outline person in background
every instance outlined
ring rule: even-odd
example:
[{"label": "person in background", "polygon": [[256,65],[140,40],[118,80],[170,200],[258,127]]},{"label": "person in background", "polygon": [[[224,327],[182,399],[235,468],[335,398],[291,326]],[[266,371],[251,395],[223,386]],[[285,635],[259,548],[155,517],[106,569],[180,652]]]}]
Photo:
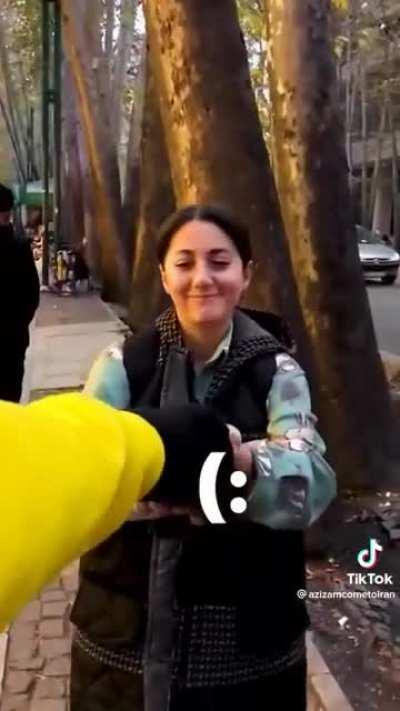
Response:
[{"label": "person in background", "polygon": [[29,241],[22,238],[17,238],[11,221],[14,199],[12,191],[5,186],[0,184],[0,326],[2,339],[0,357],[0,399],[17,403],[21,398],[24,369],[25,354],[29,344],[29,327],[39,303],[40,287],[38,275]]}]

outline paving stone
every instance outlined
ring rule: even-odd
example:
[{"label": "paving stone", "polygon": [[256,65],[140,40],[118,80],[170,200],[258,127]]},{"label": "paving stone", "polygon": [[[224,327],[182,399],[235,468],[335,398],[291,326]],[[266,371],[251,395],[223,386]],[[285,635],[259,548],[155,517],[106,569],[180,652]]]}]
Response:
[{"label": "paving stone", "polygon": [[11,632],[8,650],[8,656],[10,661],[12,662],[16,660],[20,661],[30,659],[35,656],[38,645],[36,639],[32,638],[24,638],[19,636],[15,636]]},{"label": "paving stone", "polygon": [[64,655],[70,653],[71,645],[71,641],[68,639],[60,638],[55,639],[50,639],[40,640],[39,646],[40,654],[47,659],[51,659],[59,657]]},{"label": "paving stone", "polygon": [[33,679],[32,675],[28,672],[22,671],[9,671],[6,678],[6,688],[9,693],[16,694],[23,694],[28,692],[30,687],[33,683]]},{"label": "paving stone", "polygon": [[70,658],[67,654],[66,656],[50,660],[46,663],[43,674],[50,677],[65,676],[69,675],[70,669]]},{"label": "paving stone", "polygon": [[44,658],[37,656],[34,657],[20,660],[10,661],[10,668],[16,670],[35,671],[39,671],[43,668],[44,664]]},{"label": "paving stone", "polygon": [[40,601],[33,601],[26,606],[22,612],[19,617],[19,622],[35,622],[40,620],[41,610],[41,605]]},{"label": "paving stone", "polygon": [[65,629],[64,621],[59,619],[43,620],[39,626],[39,635],[43,638],[54,638],[63,637]]},{"label": "paving stone", "polygon": [[64,601],[57,602],[47,602],[43,603],[42,614],[43,619],[51,618],[55,618],[64,617],[68,608],[68,602]]},{"label": "paving stone", "polygon": [[20,622],[19,619],[12,625],[10,635],[12,639],[22,639],[27,640],[35,638],[37,633],[37,622]]},{"label": "paving stone", "polygon": [[17,695],[4,694],[1,698],[1,711],[29,711],[29,696],[25,694],[15,694]]},{"label": "paving stone", "polygon": [[67,686],[65,680],[56,678],[42,678],[37,680],[37,681],[34,693],[34,699],[61,699],[66,696]]},{"label": "paving stone", "polygon": [[30,711],[67,711],[67,701],[64,699],[55,700],[57,699],[49,699],[47,700],[43,699],[39,699],[33,701],[30,706]]},{"label": "paving stone", "polygon": [[64,591],[60,588],[59,590],[46,590],[46,591],[42,593],[41,598],[42,602],[54,602],[65,601],[66,597],[66,595]]}]

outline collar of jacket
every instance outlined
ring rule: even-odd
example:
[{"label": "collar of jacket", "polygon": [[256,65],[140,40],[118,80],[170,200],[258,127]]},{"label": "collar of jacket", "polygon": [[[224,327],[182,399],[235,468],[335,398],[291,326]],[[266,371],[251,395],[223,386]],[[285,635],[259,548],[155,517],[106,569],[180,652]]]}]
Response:
[{"label": "collar of jacket", "polygon": [[[216,367],[205,400],[205,404],[209,404],[226,389],[237,370],[248,360],[263,354],[275,354],[286,350],[273,336],[262,328],[248,316],[236,308],[233,319],[233,331],[228,356],[221,361]],[[191,365],[188,351],[184,345],[182,334],[176,313],[173,308],[168,308],[156,321],[156,327],[160,336],[160,347],[158,363],[164,370],[161,398],[161,405],[190,401],[190,395]]]}]

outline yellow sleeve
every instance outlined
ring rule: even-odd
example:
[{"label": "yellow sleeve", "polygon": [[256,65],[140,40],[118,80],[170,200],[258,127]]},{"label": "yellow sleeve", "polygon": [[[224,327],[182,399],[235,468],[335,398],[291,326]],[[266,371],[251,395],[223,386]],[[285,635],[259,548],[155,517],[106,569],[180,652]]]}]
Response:
[{"label": "yellow sleeve", "polygon": [[26,406],[0,402],[1,495],[0,500],[0,629],[16,615],[20,608],[67,564],[111,534],[128,516],[135,502],[144,496],[157,482],[164,464],[164,446],[156,430],[139,416],[117,411],[102,403],[83,395],[73,394],[52,396]]}]

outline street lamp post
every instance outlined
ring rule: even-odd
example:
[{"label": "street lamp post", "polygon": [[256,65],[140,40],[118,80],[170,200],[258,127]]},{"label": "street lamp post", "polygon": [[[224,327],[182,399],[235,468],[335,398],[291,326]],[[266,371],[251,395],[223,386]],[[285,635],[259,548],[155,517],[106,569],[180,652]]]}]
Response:
[{"label": "street lamp post", "polygon": [[49,249],[50,196],[50,178],[53,177],[53,227],[54,241],[56,249],[60,244],[61,169],[61,70],[62,56],[61,23],[59,0],[42,0],[42,133],[43,155],[43,218],[44,230],[42,250],[42,282],[47,287],[49,283],[49,264],[50,260]]}]

